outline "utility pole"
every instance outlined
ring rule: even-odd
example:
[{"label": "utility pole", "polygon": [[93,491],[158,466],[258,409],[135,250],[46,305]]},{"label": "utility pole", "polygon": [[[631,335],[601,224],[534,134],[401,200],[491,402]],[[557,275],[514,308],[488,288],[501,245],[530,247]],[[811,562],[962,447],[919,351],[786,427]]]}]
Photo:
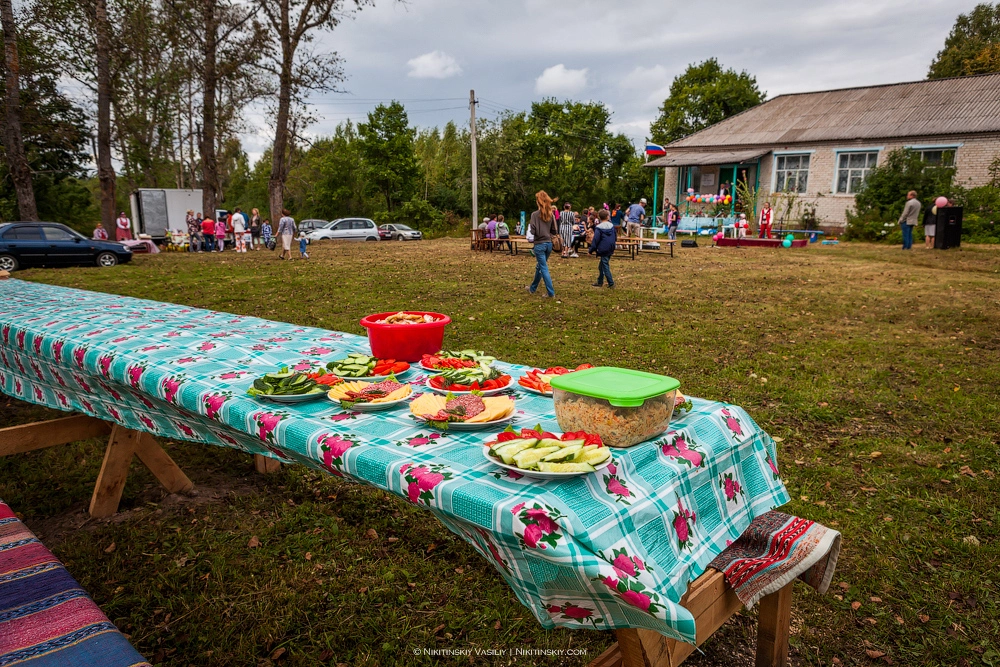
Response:
[{"label": "utility pole", "polygon": [[472,228],[476,229],[479,220],[478,213],[478,190],[477,155],[477,144],[476,121],[475,109],[477,103],[474,90],[470,90],[470,127],[471,149],[472,211]]}]

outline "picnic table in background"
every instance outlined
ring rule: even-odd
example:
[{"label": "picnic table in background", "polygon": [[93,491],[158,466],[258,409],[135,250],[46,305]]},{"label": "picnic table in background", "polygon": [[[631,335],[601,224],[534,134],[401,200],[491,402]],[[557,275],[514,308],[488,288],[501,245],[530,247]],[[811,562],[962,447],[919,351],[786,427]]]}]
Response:
[{"label": "picnic table in background", "polygon": [[[693,580],[758,517],[790,500],[778,473],[774,442],[740,407],[692,398],[694,409],[676,418],[664,436],[628,449],[614,449],[614,464],[596,474],[543,483],[497,467],[485,457],[482,443],[495,433],[438,433],[412,418],[406,409],[368,414],[346,411],[326,399],[293,405],[264,403],[244,395],[255,377],[285,365],[298,370],[354,352],[369,352],[366,337],[208,310],[13,280],[0,281],[0,389],[9,396],[109,422],[138,435],[123,446],[138,450],[143,433],[237,449],[311,467],[384,489],[428,510],[491,563],[544,628],[645,629],[685,642],[696,641],[695,616],[679,603]],[[514,426],[557,430],[551,399],[518,391]],[[415,369],[404,379],[420,391],[428,375]],[[505,371],[517,377],[529,368],[496,362]]]}]

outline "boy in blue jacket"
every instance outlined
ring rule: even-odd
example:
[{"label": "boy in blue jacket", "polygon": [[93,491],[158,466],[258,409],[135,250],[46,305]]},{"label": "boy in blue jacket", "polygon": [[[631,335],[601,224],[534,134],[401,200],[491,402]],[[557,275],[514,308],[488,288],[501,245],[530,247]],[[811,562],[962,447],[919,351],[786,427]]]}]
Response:
[{"label": "boy in blue jacket", "polygon": [[609,214],[607,210],[601,210],[598,215],[599,221],[594,230],[594,236],[589,249],[589,254],[596,254],[599,259],[599,276],[593,287],[602,287],[605,277],[609,288],[614,288],[614,281],[610,270],[609,261],[615,250],[616,244],[616,230],[609,220]]}]

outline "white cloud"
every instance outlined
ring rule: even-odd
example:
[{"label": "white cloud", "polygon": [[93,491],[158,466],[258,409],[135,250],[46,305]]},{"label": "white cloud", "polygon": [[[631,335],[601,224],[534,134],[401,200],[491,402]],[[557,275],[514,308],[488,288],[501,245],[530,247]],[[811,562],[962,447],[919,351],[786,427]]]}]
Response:
[{"label": "white cloud", "polygon": [[561,63],[544,70],[542,74],[536,79],[535,92],[540,95],[571,96],[580,93],[587,85],[588,69],[568,69]]},{"label": "white cloud", "polygon": [[451,56],[439,50],[435,50],[408,60],[407,64],[410,68],[409,77],[421,79],[446,79],[462,73],[462,69],[458,62]]}]

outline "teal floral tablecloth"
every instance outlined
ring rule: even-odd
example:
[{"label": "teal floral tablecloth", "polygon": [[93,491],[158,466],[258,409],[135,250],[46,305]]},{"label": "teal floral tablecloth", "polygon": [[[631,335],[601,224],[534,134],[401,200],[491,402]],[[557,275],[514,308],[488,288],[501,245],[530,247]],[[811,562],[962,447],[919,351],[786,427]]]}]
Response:
[{"label": "teal floral tablecloth", "polygon": [[[428,510],[490,562],[545,628],[648,628],[685,641],[695,640],[695,619],[677,604],[690,582],[757,517],[790,499],[779,477],[774,443],[739,406],[693,399],[694,410],[675,418],[668,432],[655,441],[615,452],[613,464],[599,473],[567,481],[539,482],[498,468],[485,459],[481,443],[492,433],[435,434],[414,421],[405,408],[374,414],[350,413],[325,400],[295,405],[264,403],[244,395],[254,377],[285,364],[300,369],[369,348],[364,337],[225,313],[8,279],[0,282],[0,391],[26,401],[86,414],[165,437],[234,448],[308,466],[384,489]],[[551,399],[518,391],[515,427],[541,425],[558,431]],[[427,376],[413,370],[407,381],[422,386]],[[528,368],[499,363],[516,377]]]}]

